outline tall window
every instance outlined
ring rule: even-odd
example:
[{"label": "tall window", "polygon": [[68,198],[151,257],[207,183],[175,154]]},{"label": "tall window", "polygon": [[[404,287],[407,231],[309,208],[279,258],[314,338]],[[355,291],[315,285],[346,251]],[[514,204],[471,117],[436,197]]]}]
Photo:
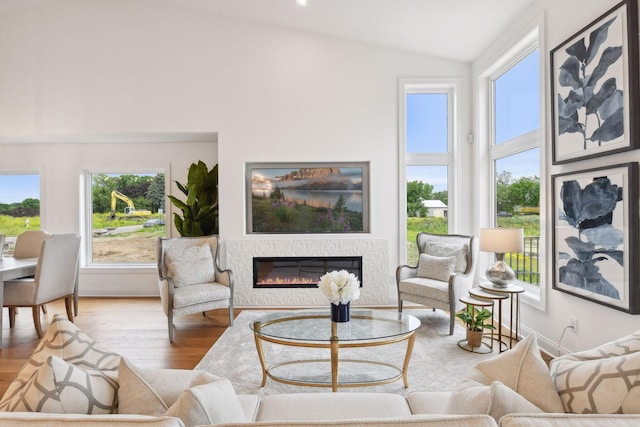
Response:
[{"label": "tall window", "polygon": [[97,264],[120,264],[155,263],[157,238],[165,235],[165,173],[148,174],[142,173],[128,173],[116,174],[94,173],[87,175],[88,186],[90,190],[88,223],[90,232],[89,246],[87,255],[88,263]]},{"label": "tall window", "polygon": [[540,159],[539,136],[540,121],[539,70],[539,51],[536,45],[530,45],[517,60],[506,63],[503,71],[491,78],[493,106],[492,135],[492,144],[490,150],[494,180],[495,226],[504,227],[524,228],[525,238],[525,254],[508,254],[505,259],[517,273],[519,281],[536,286],[540,284],[540,275],[538,263],[540,244]]},{"label": "tall window", "polygon": [[24,173],[26,174],[0,174],[0,233],[6,236],[4,248],[0,248],[5,254],[11,254],[13,249],[14,242],[17,235],[27,230],[38,230],[41,228],[40,215],[40,176],[36,174]]},{"label": "tall window", "polygon": [[453,157],[451,153],[453,97],[453,87],[415,82],[407,82],[402,86],[403,94],[401,114],[403,151],[404,186],[400,189],[401,195],[406,201],[405,210],[401,214],[401,233],[406,244],[402,256],[408,264],[417,265],[418,251],[416,245],[416,234],[421,231],[443,234],[448,234],[449,202],[449,177]]}]

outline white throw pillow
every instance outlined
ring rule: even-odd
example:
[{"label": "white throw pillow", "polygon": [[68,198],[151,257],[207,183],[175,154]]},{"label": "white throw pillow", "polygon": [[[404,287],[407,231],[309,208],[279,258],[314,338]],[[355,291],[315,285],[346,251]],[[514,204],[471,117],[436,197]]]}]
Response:
[{"label": "white throw pillow", "polygon": [[118,385],[115,373],[111,371],[85,370],[66,362],[57,356],[50,356],[45,364],[39,367],[34,373],[24,387],[11,397],[6,403],[5,410],[13,412],[40,412],[74,414],[111,414],[116,412],[117,406],[117,393]]},{"label": "white throw pillow", "polygon": [[498,422],[503,415],[513,413],[542,413],[542,410],[508,387],[498,381],[494,381],[489,385],[485,385],[472,380],[465,380],[452,392],[444,413],[461,415],[468,414],[486,414],[491,416]]},{"label": "white throw pillow", "polygon": [[471,369],[468,378],[483,384],[488,385],[495,381],[499,381],[519,394],[527,400],[545,412],[564,412],[562,403],[556,390],[545,361],[542,359],[535,334],[530,334],[511,349],[489,359],[478,362]]},{"label": "white throw pillow", "polygon": [[423,253],[419,257],[417,276],[419,277],[432,279],[442,281],[448,281],[450,276],[454,273],[456,258],[452,256],[446,257],[433,256]]},{"label": "white throw pillow", "polygon": [[175,403],[163,415],[176,417],[182,420],[186,427],[194,427],[200,425],[205,425],[225,423],[240,423],[250,421],[246,419],[240,402],[231,383],[228,379],[221,378],[213,382],[192,387],[184,391]]},{"label": "white throw pillow", "polygon": [[166,250],[165,257],[165,263],[167,267],[168,274],[173,280],[176,287],[215,282],[215,270],[213,257],[210,246],[206,244],[199,246],[193,246],[186,248],[171,247]]},{"label": "white throw pillow", "polygon": [[443,243],[432,241],[427,241],[425,246],[424,253],[435,256],[445,257],[454,256],[456,260],[455,265],[455,272],[460,273],[466,272],[467,266],[467,262],[466,255],[469,250],[468,244],[458,245],[445,244]]},{"label": "white throw pillow", "polygon": [[120,361],[120,355],[103,348],[71,322],[57,313],[40,342],[25,365],[21,369],[6,391],[0,402],[0,410],[7,410],[13,397],[30,381],[40,367],[46,364],[50,356],[56,356],[67,362],[84,369],[116,372]]}]

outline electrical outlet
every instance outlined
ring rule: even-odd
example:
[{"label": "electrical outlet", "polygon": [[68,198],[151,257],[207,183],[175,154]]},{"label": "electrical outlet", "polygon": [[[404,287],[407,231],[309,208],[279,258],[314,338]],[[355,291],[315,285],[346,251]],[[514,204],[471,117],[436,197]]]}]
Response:
[{"label": "electrical outlet", "polygon": [[570,325],[574,333],[578,332],[577,331],[578,325],[578,319],[575,317],[571,316],[569,319],[569,327]]}]

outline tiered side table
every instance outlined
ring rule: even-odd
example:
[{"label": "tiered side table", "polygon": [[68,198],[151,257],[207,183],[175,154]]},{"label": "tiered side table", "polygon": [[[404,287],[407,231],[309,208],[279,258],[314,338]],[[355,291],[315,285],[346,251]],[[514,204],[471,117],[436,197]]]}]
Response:
[{"label": "tiered side table", "polygon": [[[467,305],[467,308],[472,307],[486,307],[490,308],[492,315],[492,323],[493,325],[494,302],[491,300],[476,298],[470,295],[466,295],[459,298],[459,301]],[[466,339],[461,340],[458,342],[458,346],[463,349],[471,352],[484,354],[492,352],[493,348],[493,329],[491,335],[490,346],[483,342],[482,341],[479,347],[472,347]]]},{"label": "tiered side table", "polygon": [[[510,319],[509,342],[509,348],[513,348],[513,341],[518,341],[520,320],[519,315],[520,311],[519,294],[524,292],[524,287],[520,285],[510,284],[504,287],[499,287],[490,282],[484,282],[479,285],[482,290],[484,290],[495,295],[508,296],[510,300]],[[501,306],[500,308],[500,318],[501,316]],[[514,320],[514,311],[515,313],[515,323]],[[515,324],[515,334],[514,331],[514,322]]]},{"label": "tiered side table", "polygon": [[[476,299],[487,300],[494,302],[497,301],[498,308],[497,309],[497,324],[498,322],[497,331],[497,335],[496,339],[499,345],[499,353],[509,348],[503,340],[502,321],[502,306],[503,300],[507,299],[509,295],[495,293],[487,291],[481,288],[472,288],[469,290],[469,294]],[[495,310],[494,313],[495,316]]]}]

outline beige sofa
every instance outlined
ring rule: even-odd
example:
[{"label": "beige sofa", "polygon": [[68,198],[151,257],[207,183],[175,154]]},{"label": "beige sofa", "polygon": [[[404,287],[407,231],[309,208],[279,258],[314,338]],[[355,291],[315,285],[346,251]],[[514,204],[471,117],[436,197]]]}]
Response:
[{"label": "beige sofa", "polygon": [[[541,358],[534,335],[525,338],[509,351],[478,363],[470,370],[467,378],[455,390],[436,392],[411,392],[406,398],[397,394],[365,392],[315,392],[267,395],[237,395],[227,379],[197,370],[150,369],[135,366],[120,355],[103,349],[70,322],[62,317],[56,317],[30,359],[7,390],[0,403],[0,426],[150,426],[154,427],[193,426],[348,426],[497,426],[623,426],[640,425],[640,373],[640,332],[592,350],[555,359],[550,370]],[[583,415],[564,413],[568,410],[578,412],[626,412],[612,415]],[[603,394],[597,385],[602,383],[606,386],[607,398],[592,399]],[[602,372],[607,379],[598,378],[593,372]],[[575,381],[594,382],[583,387]],[[616,382],[616,372],[622,380]]]}]

